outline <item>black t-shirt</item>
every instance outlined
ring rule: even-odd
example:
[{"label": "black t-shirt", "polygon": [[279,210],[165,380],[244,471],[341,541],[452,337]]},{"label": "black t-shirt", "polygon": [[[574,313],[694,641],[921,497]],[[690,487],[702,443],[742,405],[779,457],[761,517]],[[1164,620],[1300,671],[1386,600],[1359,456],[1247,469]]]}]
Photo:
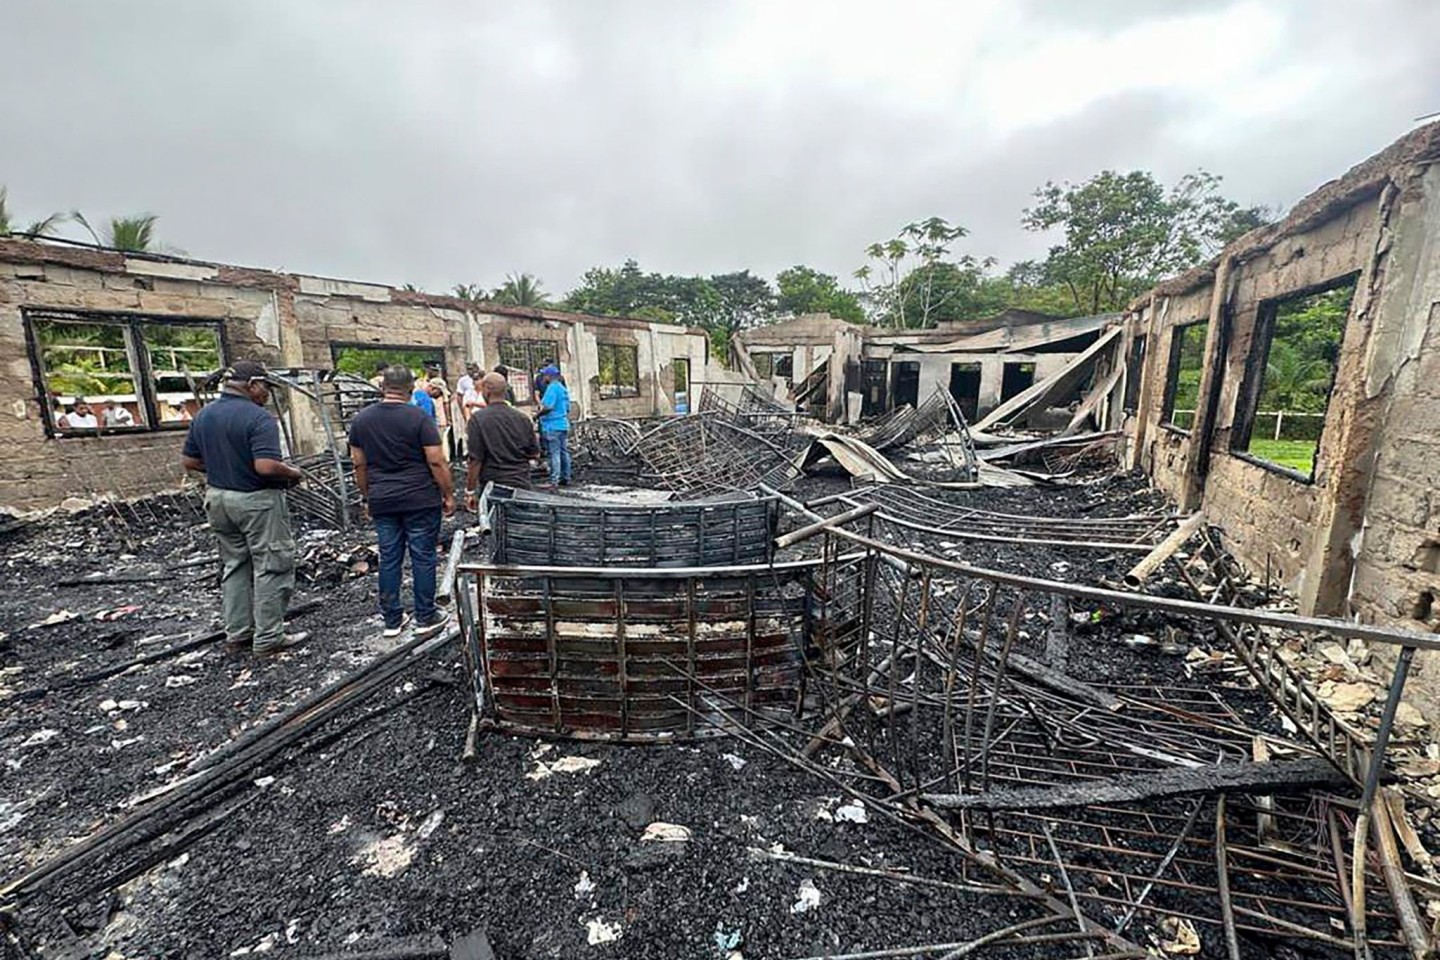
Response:
[{"label": "black t-shirt", "polygon": [[282,460],[278,423],[267,410],[244,396],[226,392],[200,410],[190,425],[183,448],[183,455],[203,461],[208,486],[235,491],[248,492],[287,486],[279,477],[272,481],[256,473],[252,462],[257,459]]},{"label": "black t-shirt", "polygon": [[467,425],[468,457],[482,465],[477,486],[481,490],[488,481],[524,489],[530,488],[528,459],[540,456],[534,427],[529,417],[505,403],[496,403],[474,412]]},{"label": "black t-shirt", "polygon": [[379,402],[358,412],[350,425],[348,443],[363,450],[367,466],[369,510],[373,514],[401,513],[442,506],[441,494],[426,460],[424,446],[440,446],[440,437],[434,420],[417,407],[397,402]]}]

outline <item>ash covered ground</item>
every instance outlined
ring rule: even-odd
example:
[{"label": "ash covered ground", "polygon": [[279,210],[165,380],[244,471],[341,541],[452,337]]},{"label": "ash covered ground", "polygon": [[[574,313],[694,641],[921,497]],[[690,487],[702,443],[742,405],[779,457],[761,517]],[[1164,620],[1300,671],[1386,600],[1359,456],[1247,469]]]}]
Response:
[{"label": "ash covered ground", "polygon": [[[659,958],[794,957],[931,942],[962,941],[1039,913],[1024,901],[817,869],[753,856],[777,844],[797,855],[958,881],[962,861],[929,838],[876,816],[861,824],[836,815],[840,791],[762,750],[730,737],[668,746],[619,746],[482,734],[474,764],[460,762],[470,714],[457,646],[409,670],[380,694],[253,775],[209,830],[111,890],[105,878],[137,872],[117,863],[65,878],[22,904],[8,919],[19,942],[42,957],[188,957],[436,954],[470,932],[483,929],[499,958],[608,957]],[[137,514],[102,509],[48,519],[5,534],[6,591],[0,593],[4,710],[0,738],[0,875],[9,881],[131,810],[138,799],[185,774],[188,764],[386,651],[375,609],[373,537],[301,529],[302,572],[294,626],[311,632],[307,645],[268,662],[224,654],[215,641],[104,677],[118,666],[211,634],[219,627],[213,548],[201,516],[182,498],[162,498]],[[1111,516],[1163,510],[1162,501],[1137,478],[1098,475],[1063,486],[945,493],[957,503],[1038,516]],[[1164,633],[1162,622],[1104,617],[1075,636],[1071,672],[1090,682],[1162,686],[1184,677],[1183,650],[1122,646],[1119,635]],[[1135,557],[999,543],[969,543],[936,548],[971,563],[1090,583],[1117,580]],[[822,474],[804,479],[796,495],[813,498],[848,486],[848,480]],[[688,842],[644,842],[644,830],[655,821],[687,827]],[[1265,713],[1255,694],[1236,689],[1239,709]],[[137,582],[84,582],[93,576]]]}]

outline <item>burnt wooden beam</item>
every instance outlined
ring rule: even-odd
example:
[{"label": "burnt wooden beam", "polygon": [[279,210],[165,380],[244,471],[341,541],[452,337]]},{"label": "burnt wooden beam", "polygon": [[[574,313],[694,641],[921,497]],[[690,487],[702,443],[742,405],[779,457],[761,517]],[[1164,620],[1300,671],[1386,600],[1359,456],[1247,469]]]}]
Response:
[{"label": "burnt wooden beam", "polygon": [[1154,773],[1121,775],[1104,780],[1061,784],[1055,786],[1004,788],[977,794],[924,794],[923,801],[941,809],[1016,810],[1049,809],[1097,804],[1126,803],[1191,794],[1221,794],[1263,789],[1267,793],[1289,788],[1350,785],[1350,781],[1326,760],[1319,757],[1261,763],[1228,763],[1210,767],[1166,769]]}]

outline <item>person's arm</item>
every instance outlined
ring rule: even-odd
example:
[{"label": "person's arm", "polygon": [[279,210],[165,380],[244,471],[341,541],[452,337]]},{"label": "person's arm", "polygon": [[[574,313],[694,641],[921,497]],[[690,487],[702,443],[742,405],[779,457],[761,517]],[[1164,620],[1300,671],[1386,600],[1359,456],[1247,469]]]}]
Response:
[{"label": "person's arm", "polygon": [[284,462],[280,448],[278,423],[267,415],[263,420],[250,430],[250,439],[252,466],[257,475],[268,480],[283,480],[292,485],[299,483],[305,477],[299,469]]},{"label": "person's arm", "polygon": [[437,444],[432,446],[428,444],[423,448],[427,464],[434,479],[441,492],[442,498],[442,507],[444,514],[448,516],[454,513],[455,507],[453,491],[453,486],[449,464],[445,459],[442,447]]},{"label": "person's arm", "polygon": [[350,445],[349,450],[354,469],[354,479],[363,503],[368,501],[368,476],[367,463],[363,449],[354,445]]},{"label": "person's arm", "polygon": [[464,504],[467,511],[476,512],[478,508],[478,480],[483,467],[481,435],[477,421],[472,417],[466,424],[467,467]]},{"label": "person's arm", "polygon": [[194,437],[193,424],[191,429],[187,431],[187,435],[182,448],[181,460],[183,468],[188,471],[203,473],[205,469],[199,446]]}]

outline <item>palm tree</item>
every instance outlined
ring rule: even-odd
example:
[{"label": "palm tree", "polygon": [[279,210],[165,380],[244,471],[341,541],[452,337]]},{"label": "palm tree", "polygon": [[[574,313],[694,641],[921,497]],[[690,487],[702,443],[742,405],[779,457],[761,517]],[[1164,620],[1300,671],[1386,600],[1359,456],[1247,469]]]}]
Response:
[{"label": "palm tree", "polygon": [[107,227],[104,241],[97,233],[79,210],[72,212],[71,217],[88,231],[99,245],[126,252],[142,252],[156,249],[154,228],[159,216],[152,214],[145,214],[128,217],[112,217]]},{"label": "palm tree", "polygon": [[550,305],[550,301],[543,291],[541,281],[530,273],[508,274],[505,283],[494,291],[493,298],[497,303],[512,306],[542,308]]},{"label": "palm tree", "polygon": [[1330,385],[1331,369],[1325,360],[1305,357],[1301,351],[1288,342],[1272,341],[1267,362],[1261,405],[1290,412],[1318,412],[1324,409],[1324,396]]},{"label": "palm tree", "polygon": [[480,284],[456,284],[452,289],[452,293],[456,298],[468,301],[475,302],[483,301],[485,298],[485,290]]},{"label": "palm tree", "polygon": [[52,234],[59,225],[65,221],[66,217],[60,213],[53,213],[41,220],[35,221],[21,229],[15,229],[15,225],[12,220],[12,213],[8,206],[7,189],[0,185],[0,236],[6,236],[13,233],[34,236],[43,236]]}]

